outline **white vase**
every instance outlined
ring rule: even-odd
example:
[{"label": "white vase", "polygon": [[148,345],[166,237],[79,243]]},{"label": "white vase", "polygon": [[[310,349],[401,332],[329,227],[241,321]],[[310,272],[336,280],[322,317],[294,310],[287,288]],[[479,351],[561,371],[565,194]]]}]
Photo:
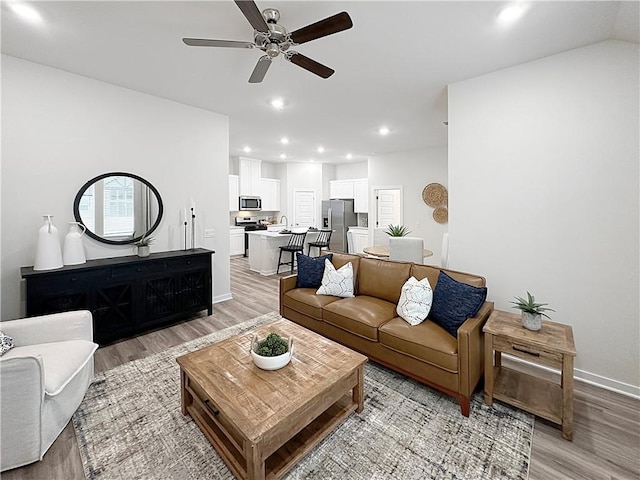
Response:
[{"label": "white vase", "polygon": [[541,329],[542,319],[542,314],[536,314],[522,311],[522,323],[524,327],[532,331],[536,331]]},{"label": "white vase", "polygon": [[63,265],[62,254],[59,236],[57,228],[53,225],[52,220],[53,215],[43,215],[44,221],[44,225],[39,229],[38,236],[36,254],[34,265],[34,270],[47,270],[61,268]]},{"label": "white vase", "polygon": [[84,248],[82,238],[86,230],[85,226],[77,222],[69,222],[69,231],[64,239],[63,250],[63,261],[64,265],[77,265],[86,263],[86,257]]},{"label": "white vase", "polygon": [[138,246],[137,249],[137,255],[140,257],[148,257],[150,254],[150,247],[147,245],[143,246]]}]

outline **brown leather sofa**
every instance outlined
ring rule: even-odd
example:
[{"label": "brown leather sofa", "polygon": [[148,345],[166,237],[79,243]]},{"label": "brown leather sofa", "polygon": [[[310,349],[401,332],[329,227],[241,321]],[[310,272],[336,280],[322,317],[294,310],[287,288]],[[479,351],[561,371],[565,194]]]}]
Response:
[{"label": "brown leather sofa", "polygon": [[[372,360],[404,374],[458,399],[463,415],[469,416],[470,399],[483,373],[483,339],[482,328],[493,309],[493,302],[485,302],[475,317],[467,319],[459,329],[457,339],[449,334],[444,328],[428,319],[416,326],[412,326],[397,315],[396,310],[403,284],[411,275],[419,280],[428,277],[433,290],[436,285],[440,268],[403,262],[386,261],[354,255],[334,253],[332,262],[337,269],[350,261],[354,268],[355,296],[349,299],[316,294],[314,288],[296,288],[296,275],[280,278],[280,314],[284,317],[366,355]],[[443,269],[451,278],[475,286],[485,286],[485,277]]]}]

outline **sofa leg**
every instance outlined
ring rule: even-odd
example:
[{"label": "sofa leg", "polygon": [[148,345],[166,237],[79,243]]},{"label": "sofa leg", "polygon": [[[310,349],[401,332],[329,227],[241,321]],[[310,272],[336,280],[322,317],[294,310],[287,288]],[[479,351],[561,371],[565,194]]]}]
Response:
[{"label": "sofa leg", "polygon": [[466,416],[464,417],[469,417],[470,413],[470,398],[464,397],[459,397],[459,402],[461,410],[462,415]]}]

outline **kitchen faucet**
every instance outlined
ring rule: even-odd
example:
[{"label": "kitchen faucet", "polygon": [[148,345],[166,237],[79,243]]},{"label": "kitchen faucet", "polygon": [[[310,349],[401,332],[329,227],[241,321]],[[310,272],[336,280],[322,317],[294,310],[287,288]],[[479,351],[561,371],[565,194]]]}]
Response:
[{"label": "kitchen faucet", "polygon": [[286,227],[288,222],[288,217],[286,215],[282,215],[280,219],[280,223],[283,223],[283,219],[286,219],[286,222],[284,224]]}]

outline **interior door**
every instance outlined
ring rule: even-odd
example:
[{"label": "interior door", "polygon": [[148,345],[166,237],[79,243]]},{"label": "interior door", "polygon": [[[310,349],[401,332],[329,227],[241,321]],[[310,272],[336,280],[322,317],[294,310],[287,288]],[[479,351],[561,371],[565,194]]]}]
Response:
[{"label": "interior door", "polygon": [[315,190],[294,190],[294,214],[293,225],[303,227],[316,227],[316,205]]},{"label": "interior door", "polygon": [[377,228],[387,228],[389,224],[398,225],[401,223],[400,212],[400,191],[396,189],[391,189],[387,190],[378,190],[376,199],[377,205]]}]

